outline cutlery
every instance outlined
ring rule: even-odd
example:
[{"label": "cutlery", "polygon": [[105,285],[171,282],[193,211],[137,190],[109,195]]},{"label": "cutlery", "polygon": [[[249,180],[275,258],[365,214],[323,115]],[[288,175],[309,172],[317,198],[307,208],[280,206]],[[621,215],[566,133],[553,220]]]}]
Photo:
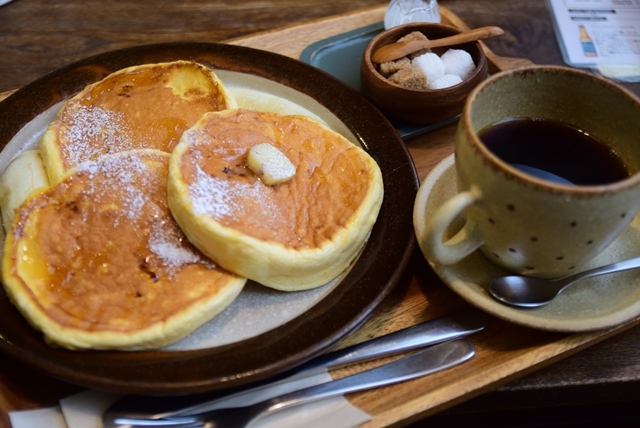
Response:
[{"label": "cutlery", "polygon": [[489,288],[491,294],[498,300],[513,306],[533,308],[547,304],[568,287],[580,280],[596,276],[633,269],[640,267],[640,257],[635,258],[589,270],[558,280],[547,280],[538,278],[515,275],[495,278],[491,282]]},{"label": "cutlery", "polygon": [[168,419],[146,419],[116,418],[103,422],[103,428],[125,427],[130,428],[156,426],[181,428],[206,426],[208,428],[231,427],[238,428],[243,427],[271,413],[287,408],[345,394],[397,383],[420,377],[453,367],[473,357],[475,353],[473,345],[467,339],[457,339],[432,346],[387,364],[353,375],[276,397],[254,404],[242,407],[221,409],[190,416],[185,416]]},{"label": "cutlery", "polygon": [[[470,309],[461,312],[427,321],[411,327],[317,357],[298,367],[276,381],[269,380],[258,386],[242,388],[239,392],[233,391],[234,396],[253,394],[271,387],[288,382],[293,376],[297,380],[312,376],[325,369],[334,368],[382,357],[457,338],[480,331],[485,328],[488,318],[486,314],[476,309]],[[200,413],[211,410],[219,399],[229,397],[230,393],[226,391],[217,391],[210,393],[180,397],[144,397],[132,395],[124,397],[106,410],[104,417],[110,419],[121,417],[157,419]],[[243,398],[243,402],[249,402],[249,398]]]},{"label": "cutlery", "polygon": [[384,46],[375,51],[371,57],[371,61],[375,63],[382,63],[401,58],[415,52],[425,49],[448,46],[484,39],[497,36],[504,34],[504,29],[494,26],[488,26],[462,32],[454,35],[431,40],[412,40],[392,43]]}]

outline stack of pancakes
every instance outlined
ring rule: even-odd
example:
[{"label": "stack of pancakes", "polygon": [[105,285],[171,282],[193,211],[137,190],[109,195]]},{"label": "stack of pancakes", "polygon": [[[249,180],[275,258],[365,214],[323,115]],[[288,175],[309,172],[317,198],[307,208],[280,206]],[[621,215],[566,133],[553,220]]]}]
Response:
[{"label": "stack of pancakes", "polygon": [[[291,291],[321,286],[345,271],[358,255],[376,219],[382,199],[382,181],[379,168],[367,153],[311,118],[238,109],[232,96],[212,71],[191,61],[136,66],[113,73],[67,101],[41,141],[39,153],[49,181],[31,184],[31,195],[11,198],[13,206],[0,194],[3,212],[14,218],[7,228],[2,267],[3,284],[13,303],[51,344],[72,349],[153,349],[175,342],[221,312],[241,291],[247,278],[273,288]],[[267,142],[282,152],[296,167],[294,178],[282,184],[267,185],[245,165],[250,147]],[[16,176],[9,166],[0,187]]]}]

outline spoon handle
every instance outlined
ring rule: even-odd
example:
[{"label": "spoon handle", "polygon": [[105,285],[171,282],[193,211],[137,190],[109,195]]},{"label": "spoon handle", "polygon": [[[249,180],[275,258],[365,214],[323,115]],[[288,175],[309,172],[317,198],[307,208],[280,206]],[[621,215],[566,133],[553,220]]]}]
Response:
[{"label": "spoon handle", "polygon": [[457,34],[439,39],[429,40],[430,47],[439,47],[448,46],[480,40],[486,39],[504,34],[504,30],[502,28],[495,26],[485,26]]},{"label": "spoon handle", "polygon": [[490,38],[504,34],[504,30],[496,26],[485,26],[438,39],[428,40],[413,40],[393,43],[383,46],[374,52],[371,57],[371,61],[375,63],[382,63],[400,58],[420,50],[429,48],[449,46]]},{"label": "spoon handle", "polygon": [[638,268],[640,267],[640,257],[630,259],[608,265],[596,268],[582,272],[567,278],[563,282],[565,283],[564,287],[578,280],[596,276]]}]

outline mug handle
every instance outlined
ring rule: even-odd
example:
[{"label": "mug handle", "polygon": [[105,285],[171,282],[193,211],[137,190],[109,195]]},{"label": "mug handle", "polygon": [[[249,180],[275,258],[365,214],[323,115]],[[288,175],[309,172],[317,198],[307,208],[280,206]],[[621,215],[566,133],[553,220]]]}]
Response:
[{"label": "mug handle", "polygon": [[471,190],[459,193],[444,203],[426,223],[422,246],[427,253],[427,257],[434,262],[446,265],[455,264],[475,251],[484,243],[473,219],[467,219],[461,230],[445,242],[444,237],[446,230],[455,219],[468,207],[479,201],[482,197],[479,189],[472,187]]}]

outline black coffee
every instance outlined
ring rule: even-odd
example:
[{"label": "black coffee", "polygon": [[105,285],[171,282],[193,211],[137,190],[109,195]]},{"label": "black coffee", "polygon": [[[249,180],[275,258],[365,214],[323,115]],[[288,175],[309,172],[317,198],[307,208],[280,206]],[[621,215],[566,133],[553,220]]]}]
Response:
[{"label": "black coffee", "polygon": [[540,170],[556,175],[576,185],[598,185],[612,183],[629,177],[629,172],[620,157],[602,142],[575,128],[562,123],[536,119],[513,119],[492,125],[479,132],[480,139],[493,153],[509,164],[520,165]]}]

